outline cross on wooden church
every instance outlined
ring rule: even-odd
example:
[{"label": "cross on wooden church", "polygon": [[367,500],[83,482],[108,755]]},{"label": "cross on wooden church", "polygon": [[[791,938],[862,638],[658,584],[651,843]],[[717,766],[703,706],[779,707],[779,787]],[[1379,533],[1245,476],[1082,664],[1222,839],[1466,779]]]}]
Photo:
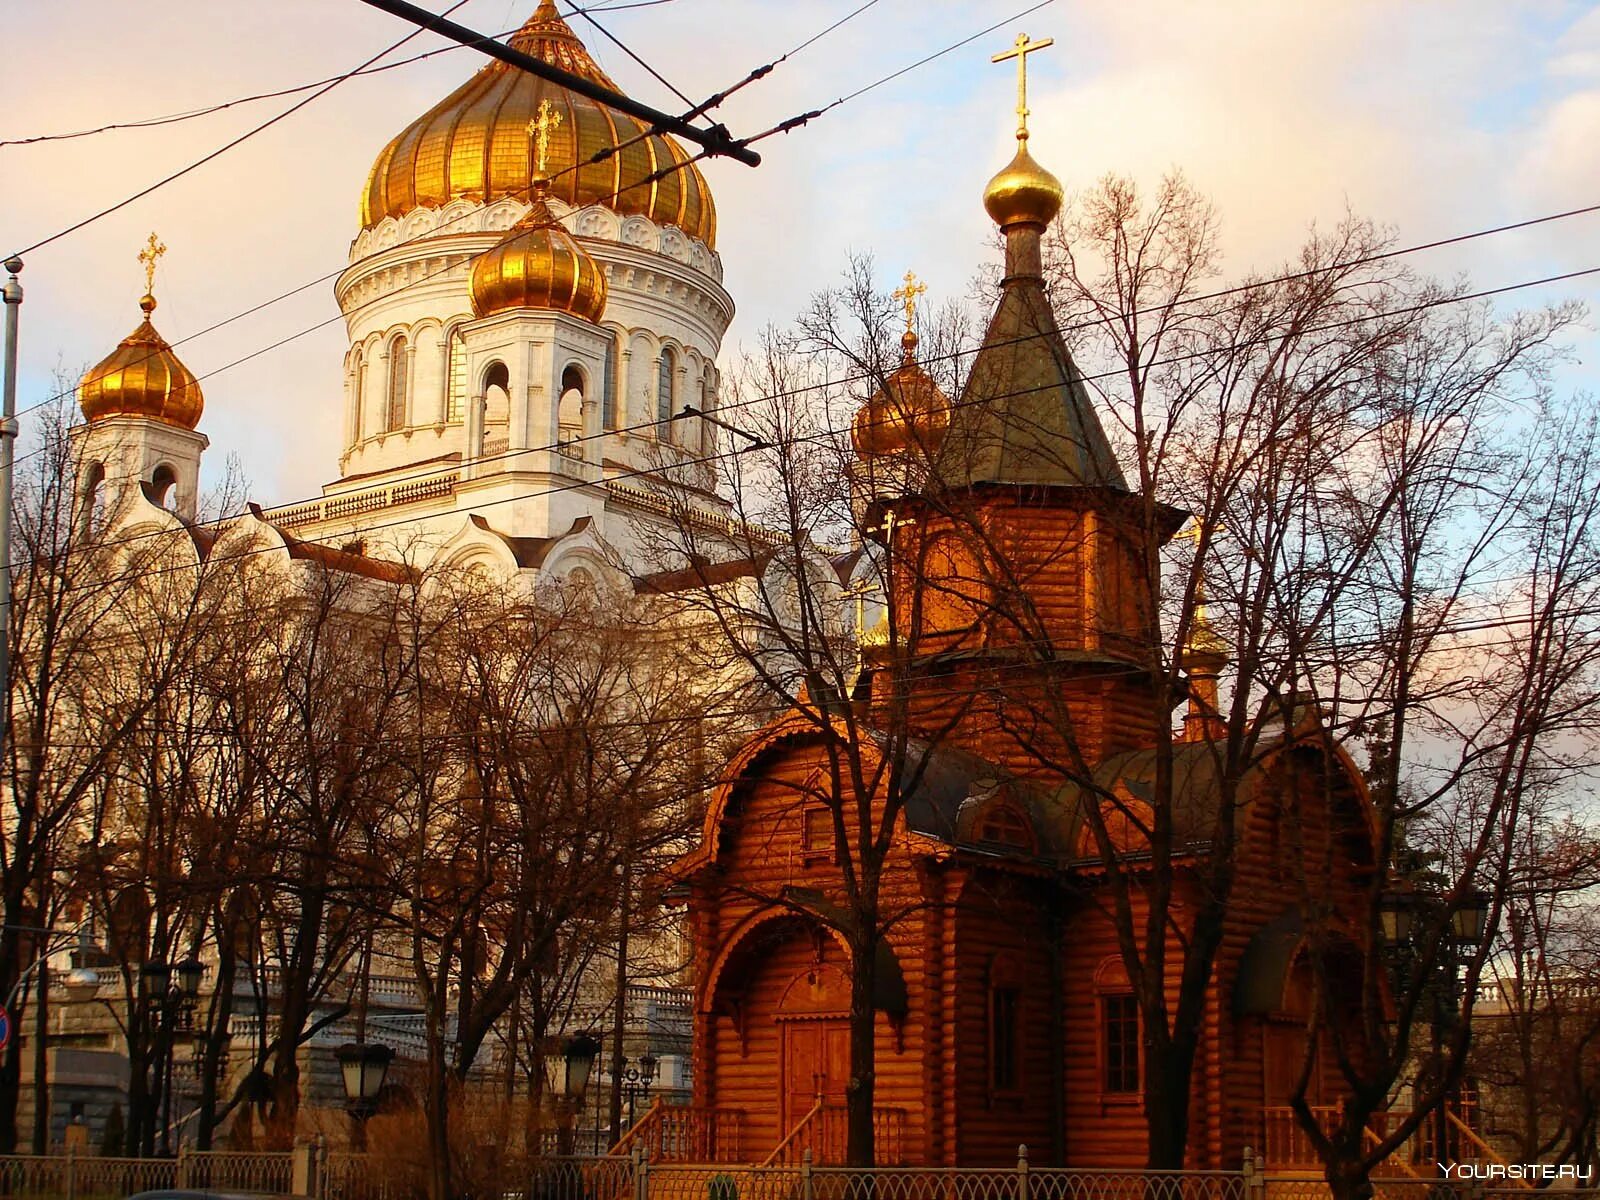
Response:
[{"label": "cross on wooden church", "polygon": [[1012,49],[993,56],[991,61],[996,64],[1016,57],[1018,68],[1018,98],[1016,110],[1019,124],[1016,137],[1020,140],[1026,140],[1028,136],[1027,121],[1030,111],[1027,105],[1026,55],[1053,45],[1053,37],[1033,42],[1026,33],[1019,33]]},{"label": "cross on wooden church", "polygon": [[919,281],[913,272],[908,270],[904,277],[903,286],[891,292],[892,298],[901,302],[904,308],[907,332],[913,332],[915,314],[919,297],[928,291],[926,284]]},{"label": "cross on wooden church", "polygon": [[549,148],[551,135],[564,122],[561,114],[547,99],[540,102],[536,117],[531,120],[527,128],[534,147],[536,174],[540,180],[545,180],[546,174]]}]

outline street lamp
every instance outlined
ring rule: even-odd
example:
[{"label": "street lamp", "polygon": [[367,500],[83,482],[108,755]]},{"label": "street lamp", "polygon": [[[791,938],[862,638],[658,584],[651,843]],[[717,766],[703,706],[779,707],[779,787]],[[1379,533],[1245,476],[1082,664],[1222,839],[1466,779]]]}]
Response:
[{"label": "street lamp", "polygon": [[388,1070],[394,1056],[393,1048],[380,1043],[357,1042],[340,1045],[333,1053],[340,1066],[348,1110],[356,1122],[356,1143],[365,1148],[365,1123],[376,1111]]},{"label": "street lamp", "polygon": [[628,1104],[628,1126],[632,1126],[635,1121],[635,1101],[640,1098],[647,1099],[657,1075],[659,1060],[647,1050],[633,1065],[624,1057],[618,1061],[618,1076],[623,1082],[623,1094]]},{"label": "street lamp", "polygon": [[1489,908],[1489,896],[1482,891],[1472,890],[1457,905],[1451,914],[1452,936],[1460,946],[1478,945],[1482,938]]},{"label": "street lamp", "polygon": [[174,966],[163,959],[148,960],[140,967],[140,988],[142,997],[159,1015],[160,1068],[162,1073],[160,1096],[163,1109],[160,1154],[171,1156],[173,1071],[176,1025],[181,1014],[187,1028],[206,968],[193,954]]},{"label": "street lamp", "polygon": [[574,1122],[581,1105],[595,1061],[601,1049],[600,1041],[586,1033],[570,1037],[561,1042],[554,1052],[546,1055],[545,1064],[547,1078],[557,1117],[557,1152],[560,1156],[573,1154]]},{"label": "street lamp", "polygon": [[1390,948],[1397,949],[1404,947],[1410,942],[1416,908],[1416,894],[1408,889],[1390,889],[1379,895],[1378,912],[1383,939]]}]

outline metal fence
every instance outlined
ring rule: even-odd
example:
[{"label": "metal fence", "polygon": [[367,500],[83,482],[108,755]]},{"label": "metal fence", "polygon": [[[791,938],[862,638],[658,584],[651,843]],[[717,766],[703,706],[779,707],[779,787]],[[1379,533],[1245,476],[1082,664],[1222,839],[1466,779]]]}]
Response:
[{"label": "metal fence", "polygon": [[[814,1165],[808,1155],[798,1163],[775,1165],[652,1163],[639,1153],[627,1156],[545,1157],[527,1168],[500,1193],[502,1200],[1330,1200],[1326,1183],[1314,1173],[1277,1174],[1262,1172],[1248,1157],[1243,1171],[1164,1171],[1033,1168],[1023,1154],[1012,1168],[847,1167]],[[0,1200],[119,1200],[145,1190],[176,1188],[307,1196],[315,1200],[414,1200],[421,1182],[398,1174],[382,1156],[334,1152],[307,1145],[290,1152],[183,1152],[175,1159],[106,1158],[76,1154],[0,1157]],[[1525,1187],[1488,1187],[1481,1181],[1391,1177],[1373,1179],[1376,1200],[1527,1200],[1539,1194]],[[1541,1193],[1562,1200],[1600,1200],[1600,1189],[1554,1188]]]}]

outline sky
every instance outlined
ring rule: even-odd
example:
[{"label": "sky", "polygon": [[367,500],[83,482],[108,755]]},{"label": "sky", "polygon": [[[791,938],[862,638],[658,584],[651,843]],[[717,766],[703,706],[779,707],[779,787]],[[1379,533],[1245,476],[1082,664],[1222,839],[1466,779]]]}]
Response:
[{"label": "sky", "polygon": [[[731,99],[718,116],[738,136],[825,104],[999,22],[996,31],[852,100],[805,127],[764,141],[759,169],[723,160],[704,164],[719,210],[718,248],[738,314],[724,342],[725,360],[836,280],[851,254],[871,253],[887,289],[910,267],[930,285],[929,302],[963,298],[996,249],[981,190],[1014,149],[1015,65],[989,63],[1021,30],[1056,44],[1030,57],[1033,154],[1074,192],[1113,172],[1150,188],[1176,168],[1213,200],[1223,223],[1224,280],[1277,269],[1312,228],[1354,212],[1385,224],[1405,246],[1600,202],[1600,8],[1567,2],[1307,0],[1056,0],[1015,21],[1035,0],[880,0]],[[156,325],[172,343],[344,265],[357,224],[357,201],[373,160],[389,139],[480,65],[474,51],[458,49],[394,71],[352,80],[181,180],[27,257],[19,408],[42,400],[110,351],[137,323],[143,275],[135,256],[153,229],[170,248],[158,278]],[[401,38],[413,28],[356,0],[57,0],[9,7],[0,142],[156,117],[339,75]],[[329,282],[178,348],[205,387],[209,478],[236,455],[256,500],[273,505],[313,495],[337,473],[345,338]],[[164,127],[0,148],[0,252],[35,243],[210,152],[299,99],[287,96]],[[860,0],[661,0],[595,17],[678,89],[698,100],[788,52],[859,6]],[[1418,270],[1488,288],[1600,265],[1600,213],[1414,256]],[[685,106],[581,17],[569,18],[596,58],[631,96],[665,108]],[[452,18],[486,33],[515,28],[535,0],[469,0]],[[1562,387],[1600,387],[1593,322],[1574,338]],[[1600,301],[1599,277],[1519,292],[1515,302]],[[423,33],[394,58],[446,44]]]}]

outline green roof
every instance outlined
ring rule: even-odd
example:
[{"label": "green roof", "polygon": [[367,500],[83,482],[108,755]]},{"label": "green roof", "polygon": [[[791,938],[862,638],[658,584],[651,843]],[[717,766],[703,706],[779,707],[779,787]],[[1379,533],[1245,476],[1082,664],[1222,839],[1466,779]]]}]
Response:
[{"label": "green roof", "polygon": [[1127,492],[1127,485],[1077,369],[1061,337],[1041,279],[1022,274],[1007,281],[959,403],[955,405],[939,457],[937,472],[947,486],[997,484],[1099,487]]}]

